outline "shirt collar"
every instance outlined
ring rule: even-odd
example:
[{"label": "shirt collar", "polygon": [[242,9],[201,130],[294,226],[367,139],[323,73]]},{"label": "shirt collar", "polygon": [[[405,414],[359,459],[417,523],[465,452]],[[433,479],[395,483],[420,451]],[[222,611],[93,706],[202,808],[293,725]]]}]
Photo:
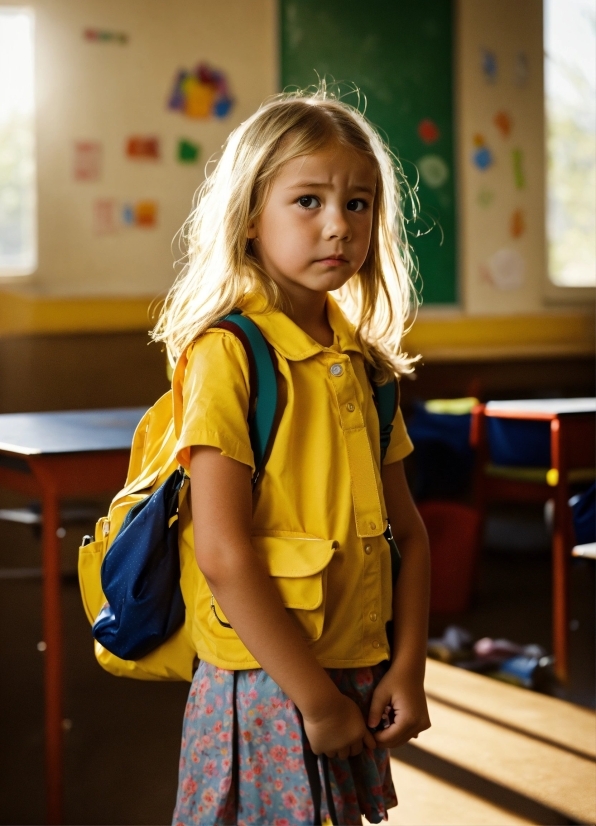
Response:
[{"label": "shirt collar", "polygon": [[[241,302],[242,312],[257,323],[270,344],[285,358],[296,361],[303,360],[323,351],[334,352],[318,343],[305,332],[280,310],[267,311],[265,298],[257,293],[249,293]],[[351,350],[361,352],[361,348],[356,341],[355,330],[343,313],[334,298],[327,294],[327,309],[328,319],[342,352]]]}]

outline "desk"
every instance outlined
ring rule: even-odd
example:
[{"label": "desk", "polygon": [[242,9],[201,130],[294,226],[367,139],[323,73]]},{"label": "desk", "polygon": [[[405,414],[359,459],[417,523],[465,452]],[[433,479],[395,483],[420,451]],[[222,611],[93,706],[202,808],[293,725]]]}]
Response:
[{"label": "desk", "polygon": [[[552,559],[553,652],[555,656],[555,672],[562,681],[566,681],[568,673],[568,571],[573,542],[573,532],[569,505],[569,482],[587,479],[586,472],[593,474],[595,459],[595,426],[596,398],[578,398],[573,399],[493,401],[473,409],[471,439],[478,452],[477,471],[475,489],[477,505],[484,512],[487,500],[503,498],[510,500],[543,502],[549,499],[554,500]],[[550,423],[550,468],[517,468],[490,464],[490,453],[485,425],[486,418],[492,418]]]},{"label": "desk", "polygon": [[43,631],[45,645],[45,754],[47,801],[47,823],[56,824],[62,823],[62,648],[60,578],[59,501],[61,497],[97,494],[117,490],[124,485],[133,433],[146,408],[13,414],[0,414],[0,487],[41,499],[42,507],[43,606]]}]

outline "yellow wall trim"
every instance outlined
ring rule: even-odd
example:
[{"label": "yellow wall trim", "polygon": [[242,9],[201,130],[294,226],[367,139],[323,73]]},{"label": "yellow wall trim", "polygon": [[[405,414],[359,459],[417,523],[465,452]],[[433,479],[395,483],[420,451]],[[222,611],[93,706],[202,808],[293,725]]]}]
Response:
[{"label": "yellow wall trim", "polygon": [[[465,316],[461,314],[444,317],[421,314],[405,341],[405,349],[412,353],[421,353],[425,361],[434,361],[537,357],[593,354],[595,350],[595,323],[593,314],[564,312],[509,316]],[[57,298],[33,296],[10,292],[0,292],[0,337],[23,335],[94,333],[149,330],[153,325],[150,315],[151,297],[123,298]]]},{"label": "yellow wall trim", "polygon": [[461,315],[443,318],[420,316],[405,341],[404,346],[409,353],[421,353],[425,361],[476,360],[506,358],[528,358],[595,354],[595,320],[593,315],[569,311],[564,313],[548,313],[506,316],[467,316]]},{"label": "yellow wall trim", "polygon": [[33,296],[10,292],[0,292],[0,336],[52,334],[148,330],[153,326],[149,316],[149,311],[152,299],[148,297],[122,298],[60,298]]}]

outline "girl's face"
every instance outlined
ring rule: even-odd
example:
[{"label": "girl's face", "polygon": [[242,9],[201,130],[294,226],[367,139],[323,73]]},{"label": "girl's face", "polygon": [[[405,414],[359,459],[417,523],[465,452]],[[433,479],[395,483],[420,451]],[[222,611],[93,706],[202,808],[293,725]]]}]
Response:
[{"label": "girl's face", "polygon": [[272,183],[267,201],[261,215],[249,227],[247,235],[254,240],[253,250],[265,272],[292,297],[310,290],[319,293],[335,290],[344,285],[362,266],[366,258],[370,243],[376,182],[375,168],[366,157],[337,143],[314,153],[289,160],[281,169]]}]

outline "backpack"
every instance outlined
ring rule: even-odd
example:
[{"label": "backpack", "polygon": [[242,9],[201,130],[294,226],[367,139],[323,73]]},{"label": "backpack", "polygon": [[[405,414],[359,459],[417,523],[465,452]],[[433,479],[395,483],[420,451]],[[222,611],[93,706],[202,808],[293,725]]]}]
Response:
[{"label": "backpack", "polygon": [[[95,656],[102,667],[113,675],[145,680],[191,680],[197,659],[186,620],[180,588],[180,562],[177,552],[177,510],[190,488],[176,461],[177,434],[173,413],[173,399],[171,389],[155,403],[142,418],[134,433],[126,485],[113,499],[107,516],[97,522],[94,539],[81,546],[79,553],[79,577],[82,599],[87,616],[93,627]],[[258,327],[247,317],[236,311],[214,326],[231,331],[242,342],[249,364],[249,434],[255,458],[254,486],[262,469],[272,438],[277,405],[277,383],[274,356]],[[134,525],[141,526],[143,515],[149,513],[155,501],[163,512],[164,500],[168,503],[159,529],[167,546],[161,549],[159,578],[161,607],[166,602],[169,613],[153,642],[147,640],[147,626],[150,616],[145,605],[145,623],[143,623],[143,605],[139,614],[130,590],[129,560],[135,565]],[[382,457],[388,448],[397,402],[396,381],[382,386],[372,385],[380,422]],[[114,651],[122,653],[111,631],[126,614],[133,617],[133,627],[139,629],[138,641],[134,633],[125,635],[127,657],[117,655]],[[387,537],[392,549],[392,580],[396,579],[395,556],[400,557],[388,529]],[[177,364],[174,378],[183,376],[187,360],[184,355]],[[110,593],[110,605],[104,593],[104,586]]]}]

